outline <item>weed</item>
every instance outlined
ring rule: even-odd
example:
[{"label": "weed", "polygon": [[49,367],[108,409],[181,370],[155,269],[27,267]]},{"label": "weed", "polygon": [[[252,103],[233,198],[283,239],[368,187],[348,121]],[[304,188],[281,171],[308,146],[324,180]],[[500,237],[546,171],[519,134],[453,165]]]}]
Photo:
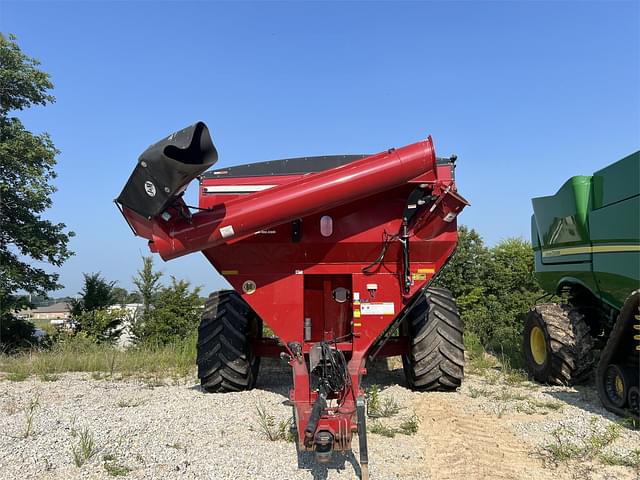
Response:
[{"label": "weed", "polygon": [[36,411],[40,405],[39,402],[39,395],[30,400],[29,404],[25,408],[25,417],[26,423],[24,431],[22,435],[24,439],[28,437],[33,433],[33,419]]},{"label": "weed", "polygon": [[374,384],[368,389],[366,397],[367,401],[367,408],[368,416],[371,416],[371,412],[377,412],[380,408],[379,389],[378,385]]},{"label": "weed", "polygon": [[380,406],[376,410],[369,408],[368,412],[368,416],[372,418],[387,418],[396,415],[400,411],[400,407],[394,398],[386,398],[382,400]]},{"label": "weed", "polygon": [[16,382],[20,382],[25,380],[28,378],[29,374],[25,372],[18,371],[16,372],[10,372],[6,377],[7,380]]},{"label": "weed", "polygon": [[574,431],[568,427],[562,426],[555,429],[552,433],[555,441],[554,442],[543,447],[543,449],[551,458],[555,462],[562,462],[581,457],[584,453],[583,449],[572,443],[566,440],[566,438],[574,433]]},{"label": "weed", "polygon": [[511,401],[520,401],[527,400],[528,397],[521,394],[512,390],[506,388],[502,390],[500,394],[493,397],[498,400],[506,402]]},{"label": "weed", "polygon": [[95,380],[100,380],[103,378],[103,374],[100,372],[92,372],[91,375],[92,379]]},{"label": "weed", "polygon": [[119,464],[115,462],[105,462],[103,465],[104,468],[110,476],[126,476],[132,469],[124,465]]},{"label": "weed", "polygon": [[633,465],[634,460],[640,466],[640,450],[633,451],[628,457],[622,457],[618,455],[605,452],[603,450],[620,437],[621,431],[621,426],[617,424],[611,424],[603,429],[599,429],[597,425],[597,418],[592,417],[589,424],[589,434],[581,440],[581,444],[577,444],[567,440],[568,437],[576,433],[568,427],[562,426],[556,429],[552,432],[555,442],[545,446],[544,450],[555,463],[563,461],[599,458],[601,462],[608,464],[621,464]]},{"label": "weed", "polygon": [[561,402],[559,402],[552,400],[540,400],[533,399],[527,401],[532,407],[555,411],[561,410],[563,406]]},{"label": "weed", "polygon": [[39,376],[39,377],[41,381],[46,382],[54,382],[58,380],[59,380],[59,376],[54,374],[44,373]]},{"label": "weed", "polygon": [[97,451],[93,436],[88,429],[85,427],[78,432],[79,444],[72,447],[72,455],[74,463],[77,467],[81,467],[90,459],[94,456]]},{"label": "weed", "polygon": [[603,463],[607,465],[615,465],[631,467],[636,468],[640,468],[640,449],[636,449],[626,454],[606,453],[601,453],[598,458]]},{"label": "weed", "polygon": [[370,425],[369,430],[372,433],[381,435],[387,437],[391,438],[395,437],[396,430],[383,424],[383,423],[378,420],[374,420]]},{"label": "weed", "polygon": [[142,399],[138,398],[132,398],[130,399],[120,399],[116,404],[119,408],[136,407],[144,404],[146,402]]},{"label": "weed", "polygon": [[417,433],[419,426],[419,419],[416,415],[412,415],[411,417],[404,420],[399,426],[398,432],[405,435],[413,435]]},{"label": "weed", "polygon": [[277,425],[274,416],[268,413],[265,407],[260,403],[256,403],[256,416],[258,427],[270,441],[284,440],[289,441],[293,441],[293,437],[291,431],[291,420],[289,419],[280,421]]},{"label": "weed", "polygon": [[482,388],[469,387],[468,391],[468,395],[472,398],[485,397],[492,397],[492,394],[490,390]]},{"label": "weed", "polygon": [[620,420],[619,423],[623,428],[626,428],[632,430],[640,430],[640,420],[637,419],[633,417],[627,417]]},{"label": "weed", "polygon": [[112,454],[105,454],[102,456],[102,460],[105,462],[112,462],[117,460],[117,459],[116,455]]},{"label": "weed", "polygon": [[400,407],[397,402],[393,397],[388,397],[381,400],[379,388],[377,385],[372,385],[367,394],[367,415],[371,418],[387,418],[395,415],[400,411]]}]

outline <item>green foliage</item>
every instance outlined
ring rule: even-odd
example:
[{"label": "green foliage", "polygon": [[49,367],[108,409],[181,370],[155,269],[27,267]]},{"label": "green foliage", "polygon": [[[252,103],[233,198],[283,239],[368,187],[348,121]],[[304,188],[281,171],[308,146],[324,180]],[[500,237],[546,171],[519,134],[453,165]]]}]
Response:
[{"label": "green foliage", "polygon": [[375,420],[370,424],[369,431],[372,433],[380,435],[391,438],[395,437],[396,429],[393,428],[384,424],[379,420]]},{"label": "green foliage", "polygon": [[0,351],[9,352],[13,352],[24,349],[36,344],[36,340],[34,336],[35,329],[33,324],[27,321],[15,317],[11,311],[0,312]]},{"label": "green foliage", "polygon": [[107,282],[100,273],[84,274],[83,288],[80,294],[80,298],[72,302],[71,311],[76,333],[82,332],[92,338],[100,342],[110,342],[116,339],[119,334],[118,328],[127,313],[119,309],[110,310],[106,308],[116,303],[114,291],[116,282]]},{"label": "green foliage", "polygon": [[399,426],[398,432],[405,435],[413,435],[417,433],[419,428],[420,419],[414,414],[410,417],[404,420]]},{"label": "green foliage", "polygon": [[74,317],[80,316],[83,313],[106,308],[116,303],[116,299],[114,291],[115,286],[115,282],[109,282],[104,279],[99,272],[90,274],[84,273],[84,283],[79,299],[72,302],[71,308],[71,312]]},{"label": "green foliage", "polygon": [[202,300],[199,296],[200,286],[192,290],[188,281],[176,280],[173,276],[171,286],[161,289],[154,303],[154,308],[150,308],[143,318],[134,325],[133,332],[139,342],[162,345],[193,334],[197,329],[200,321]]},{"label": "green foliage", "polygon": [[112,342],[116,340],[120,334],[120,326],[127,313],[126,311],[118,308],[113,310],[103,309],[88,311],[84,311],[74,319],[83,333],[99,342]]},{"label": "green foliage", "polygon": [[284,440],[292,443],[294,439],[291,429],[291,418],[284,420],[282,420],[277,423],[275,417],[267,411],[266,407],[261,403],[256,403],[256,421],[258,429],[271,441]]},{"label": "green foliage", "polygon": [[160,280],[162,276],[162,272],[153,271],[154,260],[152,256],[142,256],[143,268],[137,272],[137,276],[132,280],[138,289],[138,295],[143,305],[144,316],[148,313],[151,307],[154,303],[161,289]]},{"label": "green foliage", "polygon": [[23,53],[12,36],[0,35],[0,323],[0,348],[13,349],[30,343],[32,333],[17,321],[13,313],[26,305],[14,295],[20,290],[42,294],[59,288],[58,275],[34,266],[32,262],[44,262],[59,267],[73,253],[66,247],[73,232],[65,232],[66,225],[43,219],[41,214],[52,205],[51,196],[56,190],[52,183],[56,175],[54,169],[56,156],[58,152],[47,134],[34,135],[26,129],[18,118],[9,116],[11,111],[20,111],[35,105],[45,105],[55,100],[48,92],[53,87],[48,74],[38,69],[39,62]]},{"label": "green foliage", "polygon": [[472,335],[487,349],[509,360],[510,367],[519,368],[523,363],[520,350],[520,338],[524,317],[528,310],[543,293],[537,284],[533,271],[534,260],[532,247],[529,242],[516,238],[504,239],[491,248],[485,246],[479,233],[462,225],[459,229],[458,247],[451,259],[435,280],[434,285],[449,288],[456,298],[461,315],[465,323],[465,335]]},{"label": "green foliage", "polygon": [[99,343],[82,332],[76,335],[61,332],[50,349],[38,349],[13,355],[0,355],[0,371],[7,372],[7,380],[21,381],[33,374],[40,377],[68,372],[94,372],[96,380],[117,375],[122,376],[144,376],[152,374],[159,378],[173,377],[177,378],[186,376],[193,372],[196,353],[196,339],[194,335],[166,345],[141,345],[122,351],[106,343]]},{"label": "green foliage", "polygon": [[72,458],[76,467],[81,467],[97,453],[97,449],[93,435],[86,427],[78,432],[78,445],[72,446]]}]

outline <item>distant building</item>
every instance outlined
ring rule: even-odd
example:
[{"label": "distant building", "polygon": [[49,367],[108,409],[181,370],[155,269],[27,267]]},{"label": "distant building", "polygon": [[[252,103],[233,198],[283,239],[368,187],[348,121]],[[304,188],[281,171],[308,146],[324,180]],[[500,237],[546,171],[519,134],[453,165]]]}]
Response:
[{"label": "distant building", "polygon": [[24,310],[19,312],[19,316],[32,320],[42,320],[59,321],[51,323],[58,323],[66,321],[70,319],[70,308],[68,302],[59,302],[48,306],[44,306],[29,310]]}]

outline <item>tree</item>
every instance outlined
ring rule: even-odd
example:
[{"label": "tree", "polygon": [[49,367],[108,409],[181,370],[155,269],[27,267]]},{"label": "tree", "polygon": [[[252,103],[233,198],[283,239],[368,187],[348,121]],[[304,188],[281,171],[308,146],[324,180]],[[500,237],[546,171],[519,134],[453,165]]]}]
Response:
[{"label": "tree", "polygon": [[476,337],[485,348],[498,353],[505,353],[511,360],[513,365],[518,365],[520,354],[520,338],[524,315],[542,293],[535,278],[533,265],[534,261],[532,245],[528,242],[518,238],[504,239],[490,249],[484,245],[481,236],[474,230],[460,225],[457,250],[435,280],[434,285],[449,288],[457,299],[458,308],[465,323],[465,334],[471,337]]},{"label": "tree", "polygon": [[134,277],[133,281],[137,288],[143,305],[143,315],[146,315],[149,311],[160,290],[160,280],[163,274],[161,272],[153,270],[154,260],[152,256],[142,256],[143,268],[137,272],[137,277]]},{"label": "tree", "polygon": [[[72,253],[68,248],[68,243],[74,232],[65,231],[66,227],[63,223],[54,223],[42,218],[42,213],[52,205],[51,196],[56,189],[50,182],[56,175],[54,169],[58,152],[47,133],[35,135],[27,130],[19,119],[9,114],[13,111],[20,111],[35,105],[44,106],[56,100],[49,92],[53,87],[49,75],[38,68],[40,62],[22,53],[13,36],[0,35],[0,320],[3,326],[0,332],[19,331],[25,330],[9,328],[8,324],[16,321],[14,313],[28,303],[24,297],[15,294],[21,290],[32,293],[45,294],[60,287],[57,273],[47,273],[44,269],[33,265],[33,261],[44,262],[59,267]],[[0,343],[6,344],[12,342],[11,338],[0,337]]]},{"label": "tree", "polygon": [[75,326],[76,333],[83,332],[90,337],[101,342],[107,342],[115,340],[120,333],[118,328],[124,319],[124,312],[119,309],[107,309],[116,303],[116,291],[115,282],[106,281],[99,272],[91,274],[84,274],[84,283],[79,299],[71,301],[71,313]]},{"label": "tree", "polygon": [[84,284],[82,290],[79,294],[80,298],[72,302],[71,309],[71,313],[75,316],[85,311],[91,311],[106,308],[116,303],[116,298],[114,294],[115,282],[111,282],[107,281],[102,277],[100,272],[90,274],[84,273]]},{"label": "tree", "polygon": [[171,285],[162,289],[156,299],[153,306],[134,327],[134,334],[140,343],[166,344],[192,334],[198,327],[200,320],[202,302],[199,296],[200,286],[191,290],[189,282],[175,279],[175,277],[171,277]]},{"label": "tree", "polygon": [[113,288],[112,292],[112,296],[115,303],[120,305],[124,305],[129,302],[128,301],[129,294],[126,289],[117,286]]}]

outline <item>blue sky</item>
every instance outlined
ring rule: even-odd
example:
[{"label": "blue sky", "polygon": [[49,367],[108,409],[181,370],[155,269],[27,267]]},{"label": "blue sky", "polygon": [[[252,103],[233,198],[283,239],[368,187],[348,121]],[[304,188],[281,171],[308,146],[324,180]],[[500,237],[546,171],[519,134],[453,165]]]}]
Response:
[{"label": "blue sky", "polygon": [[[48,218],[66,223],[77,235],[71,244],[75,254],[60,271],[64,288],[59,294],[75,294],[81,286],[83,272],[97,271],[131,289],[131,278],[147,250],[145,241],[133,236],[113,204],[142,150],[165,135],[201,119],[208,124],[220,154],[219,166],[304,155],[373,152],[414,142],[432,133],[439,155],[458,154],[458,190],[472,202],[460,221],[477,229],[490,245],[509,236],[529,237],[530,197],[552,193],[571,175],[588,174],[640,147],[640,2],[351,2],[225,3],[203,2],[15,2],[0,0],[0,31],[16,34],[23,51],[41,60],[43,69],[52,74],[57,103],[19,114],[31,131],[48,131],[59,149],[57,191]],[[199,253],[160,265],[163,271],[203,286],[205,293],[223,285],[223,281]]]}]

